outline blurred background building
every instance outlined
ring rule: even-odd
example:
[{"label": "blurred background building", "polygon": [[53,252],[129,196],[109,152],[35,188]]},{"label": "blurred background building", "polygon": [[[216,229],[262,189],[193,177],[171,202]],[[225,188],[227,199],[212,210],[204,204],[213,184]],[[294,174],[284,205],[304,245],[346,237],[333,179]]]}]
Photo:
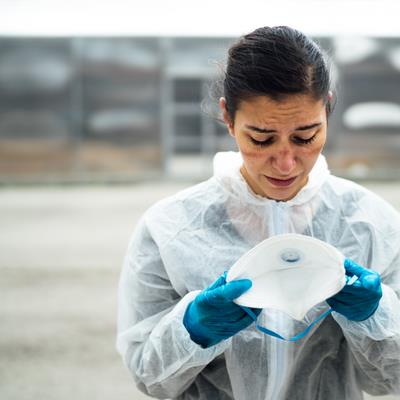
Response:
[{"label": "blurred background building", "polygon": [[[28,36],[17,32],[0,36],[0,183],[34,182],[97,181],[127,182],[161,176],[174,177],[178,176],[205,177],[211,173],[211,157],[218,151],[235,149],[234,143],[218,119],[215,85],[221,79],[228,47],[238,36],[208,36],[204,28],[204,34],[172,36],[139,34],[111,36],[98,35]],[[330,120],[329,139],[325,152],[332,170],[341,175],[359,178],[396,178],[400,162],[400,37],[385,37],[381,35],[344,35],[323,33],[312,34],[331,59],[337,90],[337,107]]]}]

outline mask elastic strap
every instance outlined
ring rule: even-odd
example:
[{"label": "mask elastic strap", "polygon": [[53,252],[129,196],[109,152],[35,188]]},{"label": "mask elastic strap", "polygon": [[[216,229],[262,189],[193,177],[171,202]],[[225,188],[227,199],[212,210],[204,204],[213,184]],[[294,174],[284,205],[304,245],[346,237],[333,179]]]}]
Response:
[{"label": "mask elastic strap", "polygon": [[[242,309],[253,319],[256,324],[256,328],[262,332],[266,334],[281,340],[292,342],[296,341],[306,336],[315,325],[327,316],[333,311],[332,308],[330,308],[324,312],[313,321],[308,327],[298,334],[288,339],[271,330],[268,329],[257,324],[257,317],[253,311],[249,307],[241,306]],[[359,279],[355,274],[353,277],[349,278],[345,285],[349,286],[353,285]]]},{"label": "mask elastic strap", "polygon": [[296,341],[306,336],[309,332],[317,323],[323,319],[332,312],[331,308],[324,312],[318,317],[304,330],[295,336],[288,339],[271,330],[268,329],[257,324],[257,317],[251,309],[247,307],[241,306],[244,311],[256,322],[256,328],[262,332],[266,334],[282,340],[291,342]]}]

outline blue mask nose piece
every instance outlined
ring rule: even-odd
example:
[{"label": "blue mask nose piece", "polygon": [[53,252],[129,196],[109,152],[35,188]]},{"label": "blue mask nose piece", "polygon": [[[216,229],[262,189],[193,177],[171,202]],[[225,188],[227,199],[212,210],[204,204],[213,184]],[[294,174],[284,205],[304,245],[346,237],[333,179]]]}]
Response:
[{"label": "blue mask nose piece", "polygon": [[[298,334],[290,338],[286,338],[273,331],[261,326],[257,322],[257,317],[250,307],[240,306],[254,321],[257,329],[263,333],[281,340],[290,342],[294,342],[306,336],[312,329],[316,324],[325,318],[333,311],[331,307],[315,319],[308,327]],[[347,277],[346,285],[349,286],[354,284],[359,278],[355,275],[350,278]]]}]

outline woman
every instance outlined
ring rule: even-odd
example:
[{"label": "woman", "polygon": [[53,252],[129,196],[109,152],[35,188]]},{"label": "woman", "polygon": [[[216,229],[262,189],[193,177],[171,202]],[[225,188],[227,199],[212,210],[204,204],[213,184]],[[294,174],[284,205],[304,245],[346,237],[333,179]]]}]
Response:
[{"label": "woman", "polygon": [[[375,395],[400,392],[400,215],[383,200],[356,184],[330,175],[321,152],[326,141],[327,121],[332,108],[332,95],[328,69],[320,49],[302,33],[287,27],[264,27],[244,36],[230,49],[224,83],[224,97],[220,99],[220,107],[229,132],[236,141],[240,153],[219,153],[214,160],[214,177],[160,202],[148,210],[141,220],[131,241],[120,281],[119,328],[117,346],[141,391],[158,398],[199,399],[336,399],[362,399],[362,390]],[[334,311],[308,335],[293,344],[259,333],[252,320],[233,300],[250,288],[251,282],[244,280],[226,283],[224,273],[248,250],[270,236],[291,232],[311,236],[332,244],[347,257],[346,272],[358,275],[359,281],[350,291],[347,287],[327,301]],[[271,309],[257,310],[258,322],[287,337],[302,331],[327,305],[323,302],[310,310],[303,321],[299,322]]]}]

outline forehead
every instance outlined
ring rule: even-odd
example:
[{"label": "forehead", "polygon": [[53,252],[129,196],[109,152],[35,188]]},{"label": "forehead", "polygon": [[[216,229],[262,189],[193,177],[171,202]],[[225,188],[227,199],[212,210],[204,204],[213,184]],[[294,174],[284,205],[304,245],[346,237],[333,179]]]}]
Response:
[{"label": "forehead", "polygon": [[265,124],[278,123],[284,123],[286,124],[290,122],[297,123],[322,122],[326,115],[326,109],[323,99],[317,100],[308,95],[292,95],[286,97],[281,100],[275,100],[267,96],[257,96],[244,100],[240,102],[236,114],[235,119],[246,120],[251,120],[256,123]]}]

